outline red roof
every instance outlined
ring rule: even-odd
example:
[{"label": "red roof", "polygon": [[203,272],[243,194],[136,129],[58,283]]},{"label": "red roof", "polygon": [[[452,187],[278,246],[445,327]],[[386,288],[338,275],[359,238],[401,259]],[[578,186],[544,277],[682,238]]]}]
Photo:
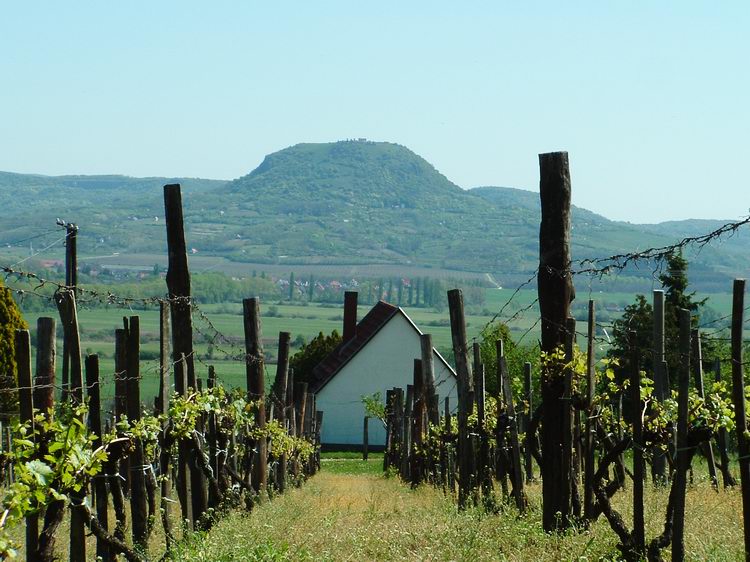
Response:
[{"label": "red roof", "polygon": [[395,315],[399,312],[399,308],[383,301],[379,301],[357,325],[356,330],[356,335],[347,342],[342,342],[322,361],[314,368],[309,386],[311,392],[316,393],[336,375],[341,369],[360,349],[364,347],[371,338]]}]

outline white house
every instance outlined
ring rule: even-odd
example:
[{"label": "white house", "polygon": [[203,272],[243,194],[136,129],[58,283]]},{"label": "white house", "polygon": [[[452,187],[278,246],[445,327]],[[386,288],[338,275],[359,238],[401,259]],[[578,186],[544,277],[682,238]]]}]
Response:
[{"label": "white house", "polygon": [[[366,413],[361,397],[378,392],[384,400],[387,390],[396,387],[406,389],[407,384],[412,384],[414,359],[421,358],[421,331],[401,308],[382,301],[378,302],[360,322],[356,322],[357,307],[356,292],[347,292],[345,300],[343,342],[314,369],[310,390],[316,394],[316,409],[324,412],[321,441],[327,448],[361,446],[363,437],[363,420]],[[447,395],[452,405],[456,405],[456,374],[444,358],[433,347],[433,359],[436,390],[441,402]],[[369,445],[385,446],[385,432],[380,421],[371,420],[369,426]]]}]

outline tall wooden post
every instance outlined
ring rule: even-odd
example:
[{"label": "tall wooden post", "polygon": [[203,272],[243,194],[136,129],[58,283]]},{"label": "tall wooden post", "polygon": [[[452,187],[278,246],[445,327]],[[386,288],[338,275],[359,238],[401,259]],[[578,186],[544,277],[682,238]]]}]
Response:
[{"label": "tall wooden post", "polygon": [[500,393],[505,404],[505,409],[510,421],[509,435],[511,459],[511,477],[513,488],[513,494],[516,505],[520,512],[524,512],[526,507],[526,500],[523,485],[523,479],[517,421],[511,386],[510,375],[503,349],[503,343],[502,339],[497,339],[496,344],[498,366]]},{"label": "tall wooden post", "polygon": [[[77,285],[77,234],[78,228],[75,224],[60,222],[57,223],[65,227],[66,231],[65,252],[65,284],[67,288],[75,293],[75,289]],[[70,387],[71,380],[70,379],[71,363],[72,359],[71,355],[72,351],[70,347],[71,343],[67,338],[63,338],[63,345],[62,382],[63,389],[62,394],[63,400],[66,400]]]},{"label": "tall wooden post", "polygon": [[[15,330],[15,355],[18,378],[18,392],[20,423],[30,423],[33,433],[33,396],[31,366],[31,351],[30,334],[28,330]],[[33,553],[37,550],[39,535],[39,514],[33,514],[26,517],[26,553]]]},{"label": "tall wooden post", "polygon": [[37,321],[37,338],[36,373],[34,395],[34,407],[41,411],[46,413],[53,407],[54,395],[56,360],[56,343],[55,322],[53,318],[41,317]]},{"label": "tall wooden post", "polygon": [[169,325],[170,319],[170,307],[169,302],[161,301],[160,306],[160,378],[159,393],[157,401],[159,413],[168,413],[169,395],[171,391],[170,378],[170,368],[172,361],[169,353],[170,335]]},{"label": "tall wooden post", "polygon": [[[196,388],[193,352],[192,329],[192,310],[191,285],[185,239],[180,184],[164,185],[165,218],[167,234],[168,258],[168,268],[166,280],[171,307],[173,360],[176,364],[184,354],[187,366],[187,383],[189,388]],[[206,501],[206,481],[201,469],[189,461],[194,521],[200,521],[207,508]],[[184,392],[180,377],[176,377],[175,390],[180,393]]]},{"label": "tall wooden post", "polygon": [[[89,427],[95,438],[91,448],[96,449],[101,445],[102,430],[99,373],[99,360],[98,355],[88,355],[85,360],[86,380],[87,391],[89,400]],[[94,478],[94,490],[97,518],[98,522],[106,531],[109,527],[108,496],[106,482],[103,478]],[[110,560],[109,544],[97,538],[96,549],[96,556],[100,559],[106,561]]]},{"label": "tall wooden post", "polygon": [[[273,418],[279,420],[282,427],[286,427],[287,411],[287,390],[289,374],[289,348],[291,336],[290,332],[280,332],[279,337],[276,375],[273,390]],[[286,488],[286,480],[288,469],[288,460],[286,454],[282,454],[279,459],[275,478],[278,489],[282,494]]]},{"label": "tall wooden post", "polygon": [[[721,427],[718,432],[717,437],[717,441],[721,462],[720,468],[722,473],[723,484],[725,488],[735,486],[736,482],[730,470],[730,462],[727,447],[727,431],[725,427]],[[722,380],[721,369],[721,360],[717,358],[714,365],[714,370],[715,382],[720,383]]]},{"label": "tall wooden post", "polygon": [[434,425],[438,425],[440,420],[438,401],[433,397],[436,397],[436,392],[434,370],[434,356],[432,338],[430,334],[423,334],[420,336],[421,352],[421,357],[423,373],[423,378],[425,382],[425,394],[428,398],[428,414],[429,422]]},{"label": "tall wooden post", "polygon": [[593,480],[595,471],[594,417],[593,407],[595,388],[595,347],[594,343],[596,325],[595,320],[595,304],[594,300],[589,300],[588,309],[587,352],[587,386],[586,413],[584,460],[584,515],[588,520],[594,516]]},{"label": "tall wooden post", "polygon": [[631,398],[633,414],[633,540],[635,548],[641,553],[645,552],[644,488],[644,481],[645,471],[643,450],[644,446],[643,440],[642,405],[640,390],[641,381],[639,359],[639,351],[637,345],[637,332],[632,329],[629,333],[630,359],[630,374]]},{"label": "tall wooden post", "polygon": [[745,385],[743,369],[743,342],[744,308],[745,279],[735,279],[733,286],[733,301],[731,331],[733,398],[735,410],[735,419],[739,458],[739,463],[742,499],[745,557],[750,562],[750,441],[746,436],[748,428],[745,405]]},{"label": "tall wooden post", "polygon": [[[539,154],[540,172],[541,221],[540,230],[540,265],[537,277],[541,325],[541,351],[551,353],[565,343],[565,321],[569,317],[570,305],[575,296],[570,271],[570,214],[571,186],[568,157],[566,152]],[[571,442],[571,416],[566,414],[570,401],[564,400],[565,378],[559,367],[549,366],[543,370],[541,379],[542,409],[542,446],[544,453],[544,462],[542,467],[543,527],[547,532],[569,527],[572,508],[571,451],[566,449]]]},{"label": "tall wooden post", "polygon": [[533,468],[533,443],[537,436],[531,434],[531,420],[534,406],[533,397],[532,374],[532,366],[530,362],[524,362],[524,385],[525,399],[527,404],[524,416],[524,425],[525,439],[524,450],[526,478],[527,482],[534,479]]},{"label": "tall wooden post", "polygon": [[472,400],[470,394],[473,390],[472,374],[467,343],[462,291],[458,288],[448,291],[448,300],[453,348],[458,378],[457,384],[458,404],[458,450],[459,476],[459,507],[463,509],[467,504],[467,500],[473,495],[474,479],[473,463],[474,453],[468,427],[468,418],[473,408]]},{"label": "tall wooden post", "polygon": [[[133,450],[130,456],[131,461],[130,482],[133,543],[146,553],[149,530],[148,526],[147,503],[144,473],[146,465],[144,455],[143,444],[140,439],[135,439]],[[127,327],[127,415],[129,423],[137,423],[141,418],[140,383],[140,366],[139,362],[140,346],[139,316],[131,316],[129,322],[125,319]]]},{"label": "tall wooden post", "polygon": [[[261,432],[266,428],[264,379],[265,375],[261,328],[260,302],[258,297],[243,299],[243,309],[246,361],[246,381],[249,401],[257,403],[255,419],[256,425]],[[252,466],[252,473],[251,484],[261,499],[266,491],[267,481],[267,440],[263,438],[253,443],[256,452]]]},{"label": "tall wooden post", "polygon": [[[662,402],[668,398],[670,393],[668,381],[666,379],[667,374],[664,368],[665,354],[665,333],[664,290],[653,290],[653,351],[654,393],[657,401]],[[657,450],[654,454],[652,465],[652,476],[655,484],[666,484],[669,478],[665,454]]]},{"label": "tall wooden post", "polygon": [[679,309],[679,340],[680,360],[678,396],[677,447],[677,468],[674,478],[673,488],[675,495],[675,502],[673,520],[672,558],[673,562],[682,562],[685,558],[684,532],[685,524],[685,510],[686,476],[689,461],[688,426],[688,400],[690,376],[690,311],[685,309]]},{"label": "tall wooden post", "polygon": [[[691,331],[691,364],[693,371],[696,390],[699,396],[705,400],[705,395],[703,379],[703,370],[702,365],[703,361],[702,354],[702,349],[699,330],[695,329]],[[702,446],[705,455],[712,484],[714,488],[718,490],[718,482],[715,459],[712,445],[710,440],[707,440]]]}]

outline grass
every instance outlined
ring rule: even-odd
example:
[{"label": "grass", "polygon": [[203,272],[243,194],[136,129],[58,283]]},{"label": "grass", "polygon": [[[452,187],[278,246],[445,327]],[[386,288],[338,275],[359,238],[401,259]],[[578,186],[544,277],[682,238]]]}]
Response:
[{"label": "grass", "polygon": [[[454,501],[438,490],[425,485],[413,491],[397,479],[381,476],[381,460],[325,459],[321,472],[303,486],[260,507],[252,514],[233,512],[203,537],[196,537],[179,547],[174,559],[225,561],[236,560],[267,561],[411,560],[462,561],[612,560],[617,559],[616,538],[602,517],[587,530],[579,530],[560,535],[546,535],[541,528],[541,488],[538,483],[527,487],[532,507],[526,516],[520,517],[512,506],[502,506],[499,514],[490,514],[481,509],[457,510]],[[689,489],[687,498],[686,547],[688,560],[723,561],[743,560],[740,490],[715,492],[705,478],[699,478]],[[651,537],[661,531],[667,492],[647,487],[646,536]],[[624,492],[617,495],[614,502],[627,521],[631,519],[630,493]]]}]

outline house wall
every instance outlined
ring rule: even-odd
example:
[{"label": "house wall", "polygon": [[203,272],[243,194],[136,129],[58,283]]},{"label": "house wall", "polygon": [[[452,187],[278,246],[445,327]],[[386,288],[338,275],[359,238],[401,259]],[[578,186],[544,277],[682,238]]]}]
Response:
[{"label": "house wall", "polygon": [[[420,334],[402,314],[397,314],[317,393],[317,409],[324,412],[321,440],[324,445],[361,445],[363,436],[363,419],[366,414],[361,397],[379,392],[384,401],[387,389],[395,387],[404,388],[413,381],[413,360],[421,356]],[[456,381],[454,376],[435,352],[434,354],[435,378],[441,406],[445,396],[449,395],[452,408],[456,405]],[[385,431],[379,420],[371,419],[369,425],[369,444],[385,446]]]}]

